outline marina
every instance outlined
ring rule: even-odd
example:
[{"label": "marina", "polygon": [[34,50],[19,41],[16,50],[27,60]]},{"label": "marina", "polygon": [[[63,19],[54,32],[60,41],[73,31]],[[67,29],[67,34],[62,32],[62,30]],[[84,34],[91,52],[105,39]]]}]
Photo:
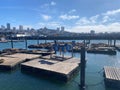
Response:
[{"label": "marina", "polygon": [[12,0],[0,0],[0,54],[0,90],[120,90],[120,0],[73,0]]},{"label": "marina", "polygon": [[[72,57],[72,52],[64,52],[64,55],[62,51],[61,53],[58,51],[55,53],[57,54],[51,53],[48,55],[43,55],[39,58],[37,59],[33,59],[29,61],[25,62],[22,61],[21,68],[18,68],[18,70],[13,72],[10,74],[5,73],[1,71],[0,72],[1,73],[0,76],[3,76],[3,74],[6,79],[7,77],[7,81],[9,84],[6,88],[6,89],[10,88],[11,85],[12,87],[12,83],[16,82],[15,85],[15,86],[19,85],[23,85],[25,87],[18,88],[18,89],[19,90],[22,88],[23,89],[28,89],[33,90],[33,88],[45,89],[45,90],[48,89],[44,86],[47,85],[48,85],[50,89],[51,90],[56,90],[56,89],[60,90],[79,90],[79,86],[78,86],[80,78],[80,74],[78,73],[79,69],[80,68],[75,69],[75,73],[73,72],[70,76],[67,73],[65,74],[62,73],[63,72],[67,69],[69,74],[68,66],[71,67],[74,72],[74,70],[73,68],[74,68],[79,65],[80,62],[80,52],[78,53],[74,53],[74,57]],[[118,90],[115,88],[113,89],[105,84],[101,84],[101,83],[105,83],[105,82],[101,80],[104,79],[103,75],[101,75],[98,73],[97,72],[101,71],[101,69],[105,66],[114,66],[119,67],[120,62],[119,64],[120,53],[118,51],[117,54],[114,56],[110,55],[98,54],[92,54],[86,53],[86,60],[87,58],[86,67],[86,86],[88,89],[89,90]],[[28,56],[29,58],[29,55],[39,55],[39,52],[42,52],[38,50],[33,49],[35,50],[30,50],[24,51],[26,50],[21,50],[22,52],[20,53],[19,51],[19,54],[29,54]],[[50,74],[51,72],[49,74],[44,73],[42,76],[40,73],[38,74],[39,71],[40,70],[35,68],[41,68],[42,66],[43,72],[49,69],[52,71],[53,69],[54,73],[56,71],[57,73],[61,73],[63,74]],[[10,43],[6,44],[7,43],[0,43],[1,47],[1,54],[3,50],[7,48],[5,46],[10,47],[11,45]],[[14,43],[14,47],[21,48],[20,43],[24,49],[25,46],[24,45],[24,42],[20,42],[18,43]],[[61,81],[60,76],[63,80],[62,81],[66,81],[69,83],[63,84],[56,81],[60,81]],[[30,40],[32,41],[28,41],[28,45],[29,45],[37,42],[34,40]],[[28,82],[28,80],[31,86],[32,87],[27,87],[30,85],[23,84],[25,85],[21,84],[24,82]],[[13,55],[9,57],[17,57],[15,56],[14,55],[16,53],[17,52],[13,52],[15,53],[10,55]],[[59,79],[57,80],[53,77],[54,75]],[[8,54],[4,54],[7,59]],[[33,73],[27,73],[26,73],[26,71],[29,71]],[[11,80],[9,76],[13,76],[12,80]],[[13,90],[17,89],[16,87],[13,87],[16,89],[10,89],[8,90]],[[34,87],[32,82],[36,83]],[[19,78],[14,78],[16,77],[16,73]],[[1,79],[1,81],[4,82],[4,79]],[[63,66],[67,68],[64,70]],[[3,86],[5,86],[5,85],[6,84],[2,83]],[[34,75],[33,75],[34,72],[36,74],[38,75]],[[49,67],[48,69],[48,66],[51,66],[51,68]],[[42,84],[42,86],[40,85],[39,87],[39,84]],[[56,63],[56,65],[54,64],[52,63]],[[66,85],[68,88],[66,89]],[[96,43],[98,43],[97,40]],[[71,65],[72,66],[74,67],[72,68]],[[53,41],[48,41],[51,42]],[[78,58],[79,58],[79,59],[75,59]],[[54,68],[57,67],[59,68]],[[22,77],[22,82],[21,80]],[[94,40],[93,42],[95,42]],[[4,46],[2,46],[3,44]],[[51,61],[50,59],[51,57]],[[23,67],[22,65],[23,63]],[[34,66],[34,70],[33,68]],[[54,82],[54,78],[55,80]],[[99,84],[97,84],[98,82]],[[61,86],[62,84],[62,88]],[[37,90],[39,89],[35,89]],[[30,68],[27,68],[28,67]],[[71,78],[68,78],[69,77]],[[11,81],[8,81],[9,80]],[[75,83],[76,82],[78,83]],[[105,86],[107,87],[104,87]]]}]

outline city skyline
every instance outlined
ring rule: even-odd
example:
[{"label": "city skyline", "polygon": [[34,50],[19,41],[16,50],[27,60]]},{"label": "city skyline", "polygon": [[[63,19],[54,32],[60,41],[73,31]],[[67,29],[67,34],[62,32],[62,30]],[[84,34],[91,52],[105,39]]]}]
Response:
[{"label": "city skyline", "polygon": [[0,30],[2,31],[7,30],[11,31],[12,30],[24,30],[22,31],[26,30],[30,29],[28,30],[32,29],[36,30],[45,29],[45,28],[51,30],[60,30],[60,29],[64,31],[65,27],[63,26],[62,26],[55,28],[49,28],[45,26],[46,27],[42,27],[36,28],[38,29],[28,27],[24,27],[24,25],[18,25],[17,27],[13,26],[11,28],[11,23],[6,23],[6,25],[0,25]]},{"label": "city skyline", "polygon": [[119,21],[120,13],[120,1],[108,0],[93,0],[89,1],[85,0],[61,0],[19,0],[1,0],[0,7],[1,14],[0,17],[0,25],[6,25],[6,24],[8,21],[11,25],[11,27],[18,27],[19,25],[23,25],[25,29],[26,27],[33,28],[37,29],[40,28],[47,26],[45,27],[51,28],[55,28],[63,26],[65,27],[65,30],[72,32],[88,32],[91,30],[95,30],[95,32],[116,32],[120,31],[120,19]]}]

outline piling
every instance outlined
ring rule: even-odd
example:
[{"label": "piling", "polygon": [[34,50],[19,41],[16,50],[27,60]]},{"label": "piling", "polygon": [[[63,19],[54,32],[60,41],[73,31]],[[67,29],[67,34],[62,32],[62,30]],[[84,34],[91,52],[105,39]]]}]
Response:
[{"label": "piling", "polygon": [[80,86],[80,90],[85,90],[85,47],[82,47],[81,50],[81,66],[80,70],[81,68],[81,72],[80,75],[81,73],[80,78],[80,84],[81,82]]},{"label": "piling", "polygon": [[114,40],[114,48],[116,45],[116,40]]},{"label": "piling", "polygon": [[39,44],[39,35],[37,39],[37,44]]},{"label": "piling", "polygon": [[11,38],[11,48],[13,48],[13,44],[12,35]]},{"label": "piling", "polygon": [[25,36],[25,46],[27,50],[27,38]]}]

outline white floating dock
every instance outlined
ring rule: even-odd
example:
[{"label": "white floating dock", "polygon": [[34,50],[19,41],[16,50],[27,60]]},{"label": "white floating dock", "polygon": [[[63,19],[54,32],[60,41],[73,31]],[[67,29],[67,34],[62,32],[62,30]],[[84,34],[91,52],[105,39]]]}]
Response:
[{"label": "white floating dock", "polygon": [[106,86],[114,88],[120,88],[120,68],[113,67],[105,66],[104,68],[105,78],[105,82]]}]

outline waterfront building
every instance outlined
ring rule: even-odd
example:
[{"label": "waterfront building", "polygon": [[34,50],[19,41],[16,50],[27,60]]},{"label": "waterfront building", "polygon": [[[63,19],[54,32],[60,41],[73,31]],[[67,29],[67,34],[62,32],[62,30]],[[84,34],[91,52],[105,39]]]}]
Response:
[{"label": "waterfront building", "polygon": [[95,34],[95,32],[96,31],[92,30],[91,29],[90,34],[94,35],[92,34]]}]

